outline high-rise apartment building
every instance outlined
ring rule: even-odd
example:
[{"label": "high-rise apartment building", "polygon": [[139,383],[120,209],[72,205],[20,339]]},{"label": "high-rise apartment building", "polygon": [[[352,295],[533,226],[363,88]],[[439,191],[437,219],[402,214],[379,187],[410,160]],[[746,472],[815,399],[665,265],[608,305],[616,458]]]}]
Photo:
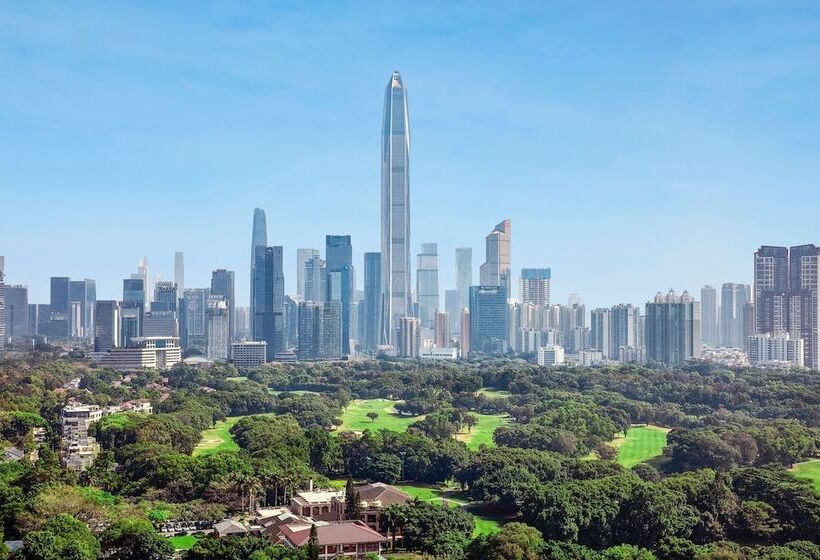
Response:
[{"label": "high-rise apartment building", "polygon": [[643,339],[641,327],[640,309],[632,304],[620,304],[611,308],[611,339],[612,341],[609,355],[604,354],[604,358],[619,359],[621,348],[636,347],[640,347],[643,343]]},{"label": "high-rise apartment building", "polygon": [[340,301],[328,301],[323,303],[321,307],[322,321],[321,335],[319,353],[319,358],[334,360],[339,359],[343,356],[342,323],[342,306]]},{"label": "high-rise apartment building", "polygon": [[229,327],[228,334],[230,339],[234,338],[235,310],[236,306],[235,295],[235,275],[234,271],[222,269],[212,271],[211,288],[210,294],[223,297],[228,308],[229,320]]},{"label": "high-rise apartment building", "polygon": [[472,352],[479,352],[491,355],[500,355],[506,353],[509,345],[508,337],[509,333],[508,323],[509,315],[506,289],[502,286],[495,285],[491,286],[474,286],[470,288],[470,348]]},{"label": "high-rise apartment building", "polygon": [[679,364],[691,358],[697,358],[701,356],[700,305],[685,290],[680,297],[670,290],[667,295],[657,294],[652,302],[646,302],[645,332],[646,356],[648,360],[671,365]]},{"label": "high-rise apartment building", "polygon": [[767,333],[749,336],[746,349],[750,362],[754,365],[766,366],[785,365],[803,367],[805,363],[804,348],[804,339],[792,339],[788,333]]},{"label": "high-rise apartment building", "polygon": [[771,334],[788,333],[793,340],[802,339],[806,367],[817,369],[820,365],[820,311],[818,307],[820,299],[820,282],[818,278],[818,262],[820,258],[820,247],[812,244],[788,247],[761,246],[754,256],[755,329],[758,334]]},{"label": "high-rise apartment building", "polygon": [[229,355],[230,335],[230,308],[227,300],[222,294],[216,295],[213,294],[208,297],[206,312],[206,329],[207,333],[206,356],[209,360],[220,361],[226,361]]},{"label": "high-rise apartment building", "polygon": [[586,328],[586,314],[585,305],[578,300],[572,300],[571,304],[558,306],[558,317],[557,324],[560,335],[560,345],[564,348],[567,353],[574,354],[584,347],[578,345],[583,343],[584,332]]},{"label": "high-rise apartment building", "polygon": [[[260,258],[264,261],[264,252],[267,245],[267,239],[266,216],[264,210],[260,208],[255,208],[253,217],[251,251],[250,276],[251,280],[250,285],[250,302],[249,309],[251,336],[253,340],[260,340],[262,335],[256,333],[257,321],[256,323],[257,307],[262,308],[261,295],[257,293],[257,289],[261,285],[257,282],[258,276],[256,268]],[[258,251],[261,247],[261,253]]]},{"label": "high-rise apartment building", "polygon": [[410,245],[410,200],[409,177],[410,153],[410,129],[406,88],[398,71],[394,71],[385,90],[381,147],[381,243],[382,301],[382,343],[395,346],[399,319],[411,314],[412,307]]},{"label": "high-rise apartment building", "polygon": [[707,345],[717,347],[720,343],[720,339],[718,327],[718,314],[717,291],[712,285],[706,285],[701,288],[702,337],[702,342]]},{"label": "high-rise apartment building", "polygon": [[450,317],[448,312],[435,312],[435,337],[434,341],[437,348],[447,348],[451,347],[450,338]]},{"label": "high-rise apartment building", "polygon": [[121,339],[120,330],[121,322],[119,302],[112,300],[98,300],[95,306],[94,345],[95,352],[107,352],[120,345]]},{"label": "high-rise apartment building", "polygon": [[751,295],[751,291],[748,285],[733,283],[723,283],[721,290],[721,303],[719,311],[719,320],[720,342],[721,346],[728,347],[745,348],[747,338],[750,333],[745,332],[746,321],[745,317],[746,307]]},{"label": "high-rise apartment building", "polygon": [[29,314],[28,291],[27,286],[6,284],[1,288],[4,290],[5,308],[5,334],[6,338],[17,336],[21,337],[29,335]]},{"label": "high-rise apartment building", "polygon": [[48,332],[49,335],[56,338],[69,338],[71,330],[70,279],[67,277],[52,277],[50,287],[50,312]]},{"label": "high-rise apartment building", "polygon": [[456,286],[459,296],[459,308],[464,309],[469,307],[469,290],[473,283],[472,248],[468,247],[455,248],[456,269]]},{"label": "high-rise apartment building", "polygon": [[502,286],[509,299],[512,287],[511,282],[511,219],[505,219],[494,228],[486,237],[486,254],[485,261],[480,268],[480,282],[482,286]]},{"label": "high-rise apartment building", "polygon": [[369,252],[364,254],[364,277],[363,322],[363,344],[366,349],[373,350],[381,343],[381,322],[382,318],[381,307],[381,254],[377,252]]},{"label": "high-rise apartment building", "polygon": [[417,287],[416,291],[419,308],[419,316],[422,329],[431,332],[435,326],[435,312],[440,309],[439,300],[439,268],[437,248],[437,243],[421,243],[421,251],[417,256]]},{"label": "high-rise apartment building", "polygon": [[605,358],[611,357],[613,353],[614,341],[612,326],[612,310],[605,308],[596,308],[591,311],[590,316],[590,344],[591,348],[600,351]]},{"label": "high-rise apartment building", "polygon": [[420,320],[415,317],[402,317],[399,323],[397,352],[399,357],[419,357],[421,345],[421,329]]},{"label": "high-rise apartment building", "polygon": [[280,245],[271,247],[257,247],[256,262],[254,268],[254,291],[257,302],[255,309],[253,335],[255,340],[267,342],[268,361],[272,361],[278,353],[284,351],[284,292],[283,249]]},{"label": "high-rise apartment building", "polygon": [[322,308],[322,304],[311,301],[303,301],[298,304],[298,343],[297,356],[299,360],[311,360],[318,359],[321,339]]},{"label": "high-rise apartment building", "polygon": [[320,254],[319,250],[311,248],[299,248],[297,251],[297,295],[303,300],[310,300],[306,297],[305,284],[306,277],[305,268],[307,261],[314,258],[320,258]]},{"label": "high-rise apartment building", "polygon": [[326,267],[328,282],[326,290],[328,300],[337,300],[341,302],[342,324],[342,354],[350,354],[351,324],[351,307],[355,285],[355,277],[352,259],[352,250],[351,235],[327,235],[326,240]]},{"label": "high-rise apartment building", "polygon": [[540,306],[548,307],[550,304],[550,291],[551,269],[547,268],[523,268],[521,271],[520,288],[520,297],[522,302]]}]

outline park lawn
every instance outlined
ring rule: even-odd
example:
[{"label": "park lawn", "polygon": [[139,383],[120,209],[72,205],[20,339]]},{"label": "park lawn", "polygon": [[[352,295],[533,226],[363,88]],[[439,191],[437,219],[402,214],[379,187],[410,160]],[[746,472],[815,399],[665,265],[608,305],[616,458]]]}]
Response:
[{"label": "park lawn", "polygon": [[268,389],[268,392],[275,395],[300,395],[315,394],[319,394],[318,392],[309,390],[282,390]]},{"label": "park lawn", "polygon": [[626,436],[618,436],[611,444],[618,449],[617,461],[624,467],[630,468],[662,454],[667,440],[668,428],[652,425],[631,427]]},{"label": "park lawn", "polygon": [[[398,401],[393,401],[386,399],[357,399],[350,402],[342,414],[343,424],[339,427],[339,431],[348,431],[361,432],[368,428],[373,431],[384,429],[399,432],[404,432],[410,424],[419,420],[424,416],[402,416],[396,413],[394,406]],[[375,421],[371,421],[366,415],[370,412],[376,412],[379,416]]]},{"label": "park lawn", "polygon": [[796,464],[792,467],[791,471],[794,476],[811,481],[816,491],[820,493],[820,459],[813,459],[811,460]]},{"label": "park lawn", "polygon": [[169,537],[169,540],[176,550],[187,550],[193,547],[199,539],[199,537],[192,535],[186,535],[180,536]]},{"label": "park lawn", "polygon": [[484,396],[489,399],[494,399],[509,398],[512,394],[508,391],[489,387],[480,389],[477,393]]},{"label": "park lawn", "polygon": [[[234,442],[233,437],[230,433],[230,428],[234,426],[238,421],[247,416],[234,416],[222,421],[217,422],[214,427],[203,431],[201,440],[195,448],[192,454],[195,456],[212,454],[221,451],[239,451],[238,445]],[[263,414],[259,416],[270,416],[273,414]]]},{"label": "park lawn", "polygon": [[496,519],[474,515],[475,526],[473,534],[474,538],[481,535],[488,535],[496,533],[501,530],[501,523]]},{"label": "park lawn", "polygon": [[227,377],[226,380],[236,382],[243,382],[248,380],[248,376],[230,376],[232,377]]},{"label": "park lawn", "polygon": [[[449,497],[449,492],[445,489],[439,486],[433,485],[414,485],[398,484],[396,487],[413,498],[417,498],[422,501],[440,504],[446,504],[450,507],[459,507],[466,508],[472,504],[463,500]],[[496,518],[473,511],[469,512],[473,514],[475,526],[473,537],[495,533],[500,530],[501,522]]]},{"label": "park lawn", "polygon": [[494,447],[493,434],[496,429],[500,426],[511,423],[511,419],[507,414],[490,415],[471,413],[478,418],[478,424],[469,431],[465,429],[456,435],[457,440],[464,442],[470,450],[478,450],[483,443],[489,447]]}]

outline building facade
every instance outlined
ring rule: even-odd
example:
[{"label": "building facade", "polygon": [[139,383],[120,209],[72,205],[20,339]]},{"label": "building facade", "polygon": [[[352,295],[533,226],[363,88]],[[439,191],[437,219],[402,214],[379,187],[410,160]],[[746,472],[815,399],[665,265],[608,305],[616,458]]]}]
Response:
[{"label": "building facade", "polygon": [[670,290],[667,295],[657,294],[653,302],[646,303],[645,326],[646,356],[647,360],[670,365],[679,364],[691,358],[698,358],[701,354],[700,305],[685,290],[680,297]]},{"label": "building facade", "polygon": [[505,354],[509,346],[509,330],[508,326],[509,314],[506,289],[502,286],[493,285],[491,286],[471,286],[470,291],[470,304],[469,308],[470,324],[470,351],[493,355]]},{"label": "building facade", "polygon": [[435,326],[435,312],[440,309],[439,298],[439,267],[437,247],[437,243],[421,243],[421,251],[417,256],[416,294],[419,306],[419,316],[424,337],[424,331],[431,332]]},{"label": "building facade", "polygon": [[509,299],[511,291],[511,219],[506,219],[495,226],[485,239],[486,252],[485,261],[480,268],[480,286],[499,286],[504,288],[505,293]]}]

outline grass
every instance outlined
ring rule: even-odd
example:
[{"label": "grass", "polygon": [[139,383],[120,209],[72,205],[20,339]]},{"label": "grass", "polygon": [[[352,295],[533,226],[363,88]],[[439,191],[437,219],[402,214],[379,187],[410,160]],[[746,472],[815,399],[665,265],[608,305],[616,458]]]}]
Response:
[{"label": "grass", "polygon": [[417,498],[423,501],[441,504],[445,504],[451,507],[461,507],[469,510],[473,514],[475,525],[473,536],[492,534],[499,531],[503,520],[490,515],[486,515],[480,512],[480,507],[476,507],[463,499],[453,497],[453,494],[457,494],[456,490],[449,490],[436,485],[397,485],[396,487],[413,498]]},{"label": "grass", "polygon": [[217,422],[214,427],[203,431],[202,438],[193,451],[193,456],[212,454],[221,451],[239,451],[238,445],[234,442],[233,437],[230,433],[230,428],[234,426],[237,422],[247,416],[236,416],[227,418],[226,420]]},{"label": "grass", "polygon": [[497,519],[475,515],[474,516],[475,526],[473,534],[473,538],[482,535],[488,535],[496,533],[501,530],[501,522]]},{"label": "grass", "polygon": [[494,447],[493,434],[496,428],[512,422],[508,415],[490,415],[471,413],[478,418],[478,424],[473,427],[471,431],[464,431],[456,435],[457,439],[466,443],[467,447],[472,450],[478,450],[483,443],[489,447]]},{"label": "grass", "polygon": [[820,459],[813,459],[801,463],[795,464],[791,470],[792,474],[797,477],[811,481],[815,490],[820,493]]},{"label": "grass", "polygon": [[610,443],[618,449],[617,461],[628,469],[662,454],[667,439],[667,435],[670,430],[659,426],[648,425],[630,428],[626,436],[620,436]]},{"label": "grass", "polygon": [[[339,430],[360,432],[366,429],[375,430],[385,429],[400,432],[404,432],[410,424],[422,418],[421,416],[402,416],[396,413],[394,406],[397,402],[385,399],[357,399],[350,402],[344,411],[342,417],[343,423]],[[366,415],[372,411],[379,415],[375,421],[371,421]]]},{"label": "grass", "polygon": [[233,376],[225,378],[228,381],[239,382],[243,382],[248,380],[248,376]]},{"label": "grass", "polygon": [[512,395],[509,391],[492,388],[483,388],[478,391],[478,394],[483,395],[488,399],[495,399],[508,398]]},{"label": "grass", "polygon": [[192,535],[186,535],[180,536],[169,537],[169,540],[176,550],[187,550],[193,547],[199,539],[199,537]]},{"label": "grass", "polygon": [[316,391],[304,390],[282,390],[268,389],[268,392],[275,395],[299,395],[316,394],[320,394]]}]

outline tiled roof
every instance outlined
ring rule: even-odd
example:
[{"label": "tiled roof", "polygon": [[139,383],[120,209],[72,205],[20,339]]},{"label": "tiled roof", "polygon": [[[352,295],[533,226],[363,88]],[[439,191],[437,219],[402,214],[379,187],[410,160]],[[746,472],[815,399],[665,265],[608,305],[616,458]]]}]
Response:
[{"label": "tiled roof", "polygon": [[[319,546],[350,544],[355,544],[379,542],[387,542],[386,538],[360,521],[342,521],[320,526],[316,525],[318,542]],[[306,545],[310,537],[310,526],[301,526],[297,531],[295,527],[285,526],[281,528],[282,536],[295,546],[301,546]]]}]

